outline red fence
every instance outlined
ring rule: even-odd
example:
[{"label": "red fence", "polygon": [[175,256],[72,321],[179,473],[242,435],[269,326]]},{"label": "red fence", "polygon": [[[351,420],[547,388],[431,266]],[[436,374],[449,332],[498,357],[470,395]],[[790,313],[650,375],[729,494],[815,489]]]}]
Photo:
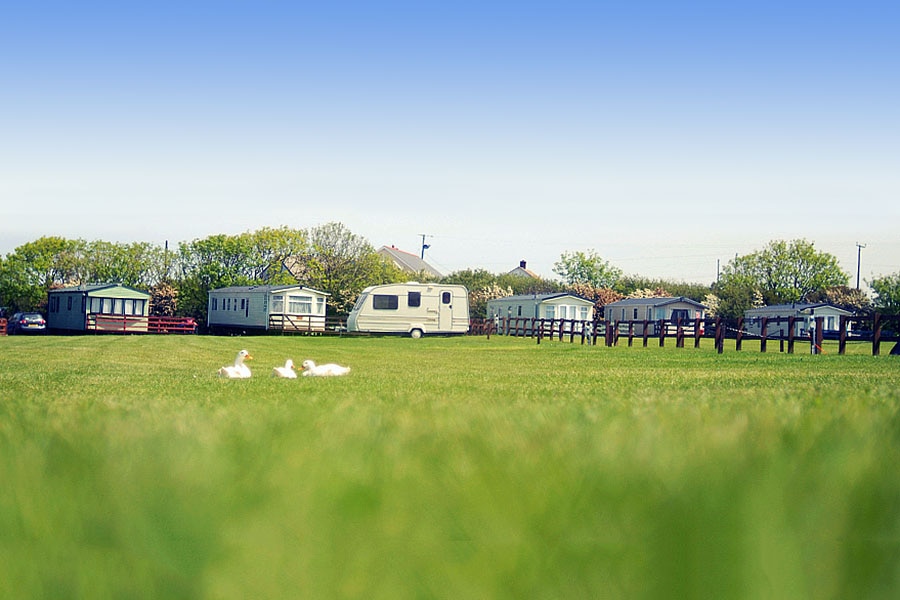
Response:
[{"label": "red fence", "polygon": [[7,323],[8,325],[7,319],[3,318],[0,318],[0,336],[6,336],[7,334]]},{"label": "red fence", "polygon": [[188,317],[149,316],[148,319],[148,332],[160,334],[195,334],[198,330],[198,326],[195,319]]},{"label": "red fence", "polygon": [[191,317],[173,317],[153,316],[98,314],[87,314],[85,325],[85,330],[93,332],[122,333],[142,333],[165,334],[171,333],[188,334],[197,333],[197,322]]}]

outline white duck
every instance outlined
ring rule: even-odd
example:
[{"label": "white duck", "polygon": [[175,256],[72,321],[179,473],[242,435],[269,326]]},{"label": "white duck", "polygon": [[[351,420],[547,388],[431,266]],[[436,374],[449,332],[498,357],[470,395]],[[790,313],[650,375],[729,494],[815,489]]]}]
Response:
[{"label": "white duck", "polygon": [[305,360],[302,364],[303,371],[302,376],[339,376],[344,375],[350,372],[350,368],[332,363],[320,365],[316,365],[314,361],[310,360]]},{"label": "white duck", "polygon": [[221,377],[230,378],[251,378],[251,371],[244,363],[245,360],[252,360],[252,357],[247,350],[243,349],[236,355],[236,357],[233,365],[221,367],[218,371],[218,375]]},{"label": "white duck", "polygon": [[284,366],[277,366],[273,368],[272,376],[282,378],[297,378],[293,361],[291,359],[287,359]]}]

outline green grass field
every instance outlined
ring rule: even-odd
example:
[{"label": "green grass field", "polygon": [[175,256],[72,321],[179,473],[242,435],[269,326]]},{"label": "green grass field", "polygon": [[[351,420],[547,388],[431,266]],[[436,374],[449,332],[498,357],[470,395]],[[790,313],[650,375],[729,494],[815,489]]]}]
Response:
[{"label": "green grass field", "polygon": [[[43,337],[0,337],[0,598],[33,598],[366,598],[895,598],[900,579],[900,357],[870,357],[870,347],[851,347],[851,355],[768,352],[701,349],[597,347],[509,338],[354,338],[155,336]],[[271,368],[289,358],[348,364],[354,371],[345,378],[272,379]],[[214,374],[243,347],[252,352],[253,379],[224,381]]]}]

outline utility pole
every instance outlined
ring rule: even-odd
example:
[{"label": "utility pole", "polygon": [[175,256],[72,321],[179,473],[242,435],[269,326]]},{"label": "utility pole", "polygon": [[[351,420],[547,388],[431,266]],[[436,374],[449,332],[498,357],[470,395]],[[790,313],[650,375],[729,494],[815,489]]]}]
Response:
[{"label": "utility pole", "polygon": [[430,248],[430,244],[426,244],[426,237],[434,237],[432,236],[426,236],[426,234],[420,234],[420,235],[422,239],[421,249],[421,253],[420,258],[424,260],[424,254],[426,249]]},{"label": "utility pole", "polygon": [[867,246],[865,244],[861,244],[857,242],[856,244],[858,251],[857,272],[856,289],[859,290],[860,288],[860,274],[861,254],[861,250]]}]

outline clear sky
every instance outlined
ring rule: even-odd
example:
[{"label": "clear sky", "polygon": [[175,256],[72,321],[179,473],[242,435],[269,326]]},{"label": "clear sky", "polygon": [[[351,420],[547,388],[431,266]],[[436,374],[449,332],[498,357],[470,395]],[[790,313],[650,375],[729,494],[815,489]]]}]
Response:
[{"label": "clear sky", "polygon": [[0,9],[0,255],[42,236],[177,244],[217,233],[236,234],[266,226],[306,228],[337,220],[372,243],[416,251],[427,233],[426,259],[445,273],[470,267],[505,273],[522,261],[546,278],[563,252],[592,249],[626,273],[703,283],[715,281],[717,266],[778,239],[804,238],[838,257],[855,285],[859,241],[862,279],[900,271],[900,2],[767,1],[699,2],[272,2],[268,1],[85,2],[5,2]]}]

